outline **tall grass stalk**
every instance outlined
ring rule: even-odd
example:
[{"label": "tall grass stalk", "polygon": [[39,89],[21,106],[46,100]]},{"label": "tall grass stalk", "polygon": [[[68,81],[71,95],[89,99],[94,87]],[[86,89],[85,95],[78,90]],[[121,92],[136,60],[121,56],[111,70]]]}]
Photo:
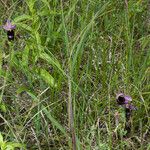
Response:
[{"label": "tall grass stalk", "polygon": [[62,20],[64,32],[64,39],[66,47],[67,54],[68,60],[68,100],[67,104],[68,112],[68,122],[69,132],[71,133],[72,143],[72,147],[70,149],[76,150],[76,138],[74,124],[74,117],[73,108],[72,93],[72,64],[70,54],[71,51],[69,45],[68,33],[65,23],[63,8],[63,2],[61,1],[62,16]]}]

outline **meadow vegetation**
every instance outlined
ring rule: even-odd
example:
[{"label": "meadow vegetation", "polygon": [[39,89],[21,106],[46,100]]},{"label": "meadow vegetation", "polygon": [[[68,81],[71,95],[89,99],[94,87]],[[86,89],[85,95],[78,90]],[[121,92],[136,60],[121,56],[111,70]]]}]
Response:
[{"label": "meadow vegetation", "polygon": [[[36,149],[43,150],[67,150],[71,149],[84,150],[125,150],[150,150],[150,34],[150,4],[149,0],[55,0],[0,0],[0,26],[1,24],[0,35],[0,147],[2,150],[25,149],[32,150]],[[126,131],[125,126],[126,120],[124,107],[117,104],[116,97],[117,93],[123,93],[132,97],[132,103],[136,108],[132,113],[130,120],[130,132]],[[15,34],[15,39],[12,41],[8,41],[6,32],[2,27],[7,19],[11,20],[12,24],[16,25]]]}]

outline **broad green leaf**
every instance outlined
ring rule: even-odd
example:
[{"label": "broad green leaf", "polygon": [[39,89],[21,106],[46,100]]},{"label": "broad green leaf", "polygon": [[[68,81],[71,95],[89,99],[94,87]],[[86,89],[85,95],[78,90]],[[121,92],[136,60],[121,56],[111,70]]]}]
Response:
[{"label": "broad green leaf", "polygon": [[47,53],[41,53],[40,55],[40,59],[41,57],[42,59],[47,61],[48,63],[52,65],[58,69],[58,71],[60,71],[62,75],[66,76],[66,74],[61,67],[60,63],[58,61],[52,54],[48,55]]},{"label": "broad green leaf", "polygon": [[20,143],[10,142],[5,143],[7,144],[6,148],[9,150],[14,150],[16,148],[25,148],[25,145]]},{"label": "broad green leaf", "polygon": [[16,23],[16,25],[28,31],[32,32],[33,31],[31,27],[29,25],[22,23]]},{"label": "broad green leaf", "polygon": [[1,143],[5,142],[3,141],[3,137],[0,131],[0,143]]},{"label": "broad green leaf", "polygon": [[45,82],[47,83],[52,87],[56,87],[57,85],[55,82],[54,78],[49,74],[49,72],[44,69],[40,69],[40,75]]},{"label": "broad green leaf", "polygon": [[7,112],[7,111],[6,107],[4,103],[0,103],[0,110],[5,113]]},{"label": "broad green leaf", "polygon": [[41,58],[45,60],[50,64],[56,67],[62,72],[63,72],[64,75],[63,69],[62,71],[61,66],[58,61],[59,60],[57,60],[52,56],[51,56],[46,53],[41,53],[40,55],[40,59]]},{"label": "broad green leaf", "polygon": [[38,45],[41,45],[41,38],[39,32],[35,32],[35,34],[36,40]]},{"label": "broad green leaf", "polygon": [[29,15],[24,15],[26,14],[19,16],[14,19],[14,21],[15,23],[26,20],[32,20],[32,17]]}]

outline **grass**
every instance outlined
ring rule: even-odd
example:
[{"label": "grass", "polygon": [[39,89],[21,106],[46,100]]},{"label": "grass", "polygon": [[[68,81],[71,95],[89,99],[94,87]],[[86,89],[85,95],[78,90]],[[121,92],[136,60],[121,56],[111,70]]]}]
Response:
[{"label": "grass", "polygon": [[[5,19],[11,19],[17,27],[15,31],[15,39],[12,43],[7,40],[7,36],[5,30],[0,30],[0,88],[1,92],[0,99],[0,145],[2,150],[18,148],[23,149],[55,150],[60,149],[96,150],[119,149],[147,150],[150,149],[150,120],[149,116],[150,112],[150,75],[150,47],[149,43],[150,39],[150,26],[149,1],[134,0],[126,1],[119,0],[117,1],[80,0],[64,1],[36,0],[18,1],[20,0],[4,1],[0,0],[0,4],[1,26]],[[138,109],[132,112],[131,125],[131,133],[128,134],[124,127],[125,123],[124,113],[124,109],[116,104],[116,94],[122,92],[132,97],[134,106]]]}]

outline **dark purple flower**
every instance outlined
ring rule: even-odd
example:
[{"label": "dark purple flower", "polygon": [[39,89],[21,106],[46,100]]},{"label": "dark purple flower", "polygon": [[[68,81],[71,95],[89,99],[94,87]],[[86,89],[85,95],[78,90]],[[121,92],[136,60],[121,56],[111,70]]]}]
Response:
[{"label": "dark purple flower", "polygon": [[10,20],[7,20],[5,25],[2,26],[4,30],[9,31],[14,30],[16,27],[16,25],[13,25]]},{"label": "dark purple flower", "polygon": [[15,40],[14,39],[14,31],[16,27],[16,25],[13,25],[10,20],[7,20],[5,25],[2,26],[4,30],[8,31],[7,32],[7,36],[9,41]]},{"label": "dark purple flower", "polygon": [[7,31],[7,36],[9,41],[14,40],[14,31],[12,29],[11,31]]},{"label": "dark purple flower", "polygon": [[129,96],[122,93],[121,93],[117,94],[117,95],[116,99],[118,104],[121,105],[127,104],[132,101],[132,98]]},{"label": "dark purple flower", "polygon": [[123,107],[125,111],[126,122],[125,125],[125,129],[127,132],[128,135],[131,131],[131,122],[132,110],[136,110],[136,107],[135,107],[131,104],[132,98],[129,96],[122,93],[118,93],[120,94],[117,94],[116,101],[117,99],[117,103]]}]

